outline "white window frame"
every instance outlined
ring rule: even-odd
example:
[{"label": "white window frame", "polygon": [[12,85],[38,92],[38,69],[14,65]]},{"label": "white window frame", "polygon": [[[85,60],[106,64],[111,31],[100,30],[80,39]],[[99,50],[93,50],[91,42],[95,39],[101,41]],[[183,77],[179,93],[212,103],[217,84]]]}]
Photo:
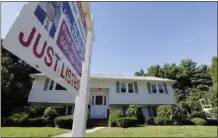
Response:
[{"label": "white window frame", "polygon": [[[120,82],[120,93],[128,93],[132,94],[135,93],[135,87],[133,82]],[[125,84],[126,92],[122,92],[121,89],[121,84]],[[133,88],[133,92],[131,92],[133,93],[129,92],[129,89],[128,84],[132,84]]]},{"label": "white window frame", "polygon": [[[52,90],[49,89],[52,81],[54,80],[49,80],[47,90],[48,91],[67,91],[67,89],[65,87],[66,90],[57,90],[55,89],[57,84],[58,84],[57,82],[56,84],[55,80],[52,88]],[[60,85],[61,84],[59,84],[59,85]],[[62,85],[62,87],[63,87],[63,86]]]},{"label": "white window frame", "polygon": [[[122,82],[120,82],[120,93],[127,93],[128,89],[126,83]],[[126,92],[123,92],[121,91],[122,87],[121,88],[122,84],[125,84]]]},{"label": "white window frame", "polygon": [[[161,83],[157,84],[157,85],[159,95],[160,94],[165,94],[165,92],[164,85]],[[163,93],[160,93],[159,88],[159,86],[158,85],[162,85],[163,91]]]},{"label": "white window frame", "polygon": [[[150,87],[151,85],[151,90],[152,94],[156,94],[160,91],[159,90],[157,86],[157,84],[151,84]],[[156,93],[153,92],[153,88],[152,85],[155,85],[156,89]]]},{"label": "white window frame", "polygon": [[[127,85],[127,92],[130,93],[132,94],[133,93],[135,93],[135,89],[134,84],[135,83],[129,82],[125,85]],[[132,84],[133,92],[132,93],[131,92],[129,92],[129,88],[128,84]]]}]

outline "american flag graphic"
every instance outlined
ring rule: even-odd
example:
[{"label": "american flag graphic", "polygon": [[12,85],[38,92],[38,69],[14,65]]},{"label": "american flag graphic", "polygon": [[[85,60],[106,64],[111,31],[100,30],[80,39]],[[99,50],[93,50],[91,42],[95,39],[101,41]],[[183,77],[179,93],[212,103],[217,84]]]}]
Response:
[{"label": "american flag graphic", "polygon": [[52,1],[50,2],[39,2],[38,6],[37,6],[35,11],[34,13],[37,18],[44,27],[48,32],[51,37],[54,38],[59,21],[60,21],[61,13],[59,6],[57,2],[52,2]]}]

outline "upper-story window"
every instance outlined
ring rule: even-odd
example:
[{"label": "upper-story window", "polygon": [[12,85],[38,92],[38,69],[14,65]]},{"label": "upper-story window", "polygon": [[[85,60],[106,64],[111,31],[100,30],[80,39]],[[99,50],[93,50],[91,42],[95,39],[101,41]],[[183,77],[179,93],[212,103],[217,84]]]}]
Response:
[{"label": "upper-story window", "polygon": [[48,86],[48,90],[67,90],[59,84],[53,81],[54,80],[49,80]]},{"label": "upper-story window", "polygon": [[133,83],[128,83],[128,91],[129,93],[133,93],[134,91]]},{"label": "upper-story window", "polygon": [[121,91],[122,93],[126,93],[126,84],[124,83],[120,83]]},{"label": "upper-story window", "polygon": [[134,92],[134,87],[133,83],[120,83],[120,92],[123,93],[134,93],[135,91]]},{"label": "upper-story window", "polygon": [[164,93],[163,84],[158,84],[158,87],[159,93]]},{"label": "upper-story window", "polygon": [[157,93],[157,91],[156,84],[151,84],[152,92],[153,93]]}]

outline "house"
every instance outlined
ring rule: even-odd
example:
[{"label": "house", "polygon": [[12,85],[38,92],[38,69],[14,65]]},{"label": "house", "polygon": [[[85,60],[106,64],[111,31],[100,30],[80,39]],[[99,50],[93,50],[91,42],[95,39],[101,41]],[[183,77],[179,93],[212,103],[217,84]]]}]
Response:
[{"label": "house", "polygon": [[[159,105],[172,104],[176,104],[176,100],[174,92],[172,85],[176,82],[173,80],[154,77],[147,77],[135,76],[127,77],[129,76],[109,75],[102,75],[99,74],[95,75],[90,75],[90,96],[89,100],[90,108],[90,118],[96,118],[98,119],[103,118],[107,118],[109,109],[119,109],[124,114],[127,105],[134,104],[138,104],[142,105],[144,117],[148,118],[156,116],[156,109]],[[40,73],[41,74],[32,74],[30,75],[34,80],[32,88],[29,97],[28,102],[32,104],[47,104],[52,105],[56,104],[65,106],[66,115],[72,114],[74,110],[74,105],[77,93],[77,92],[68,91],[64,88],[55,82],[48,79],[45,75]]]}]

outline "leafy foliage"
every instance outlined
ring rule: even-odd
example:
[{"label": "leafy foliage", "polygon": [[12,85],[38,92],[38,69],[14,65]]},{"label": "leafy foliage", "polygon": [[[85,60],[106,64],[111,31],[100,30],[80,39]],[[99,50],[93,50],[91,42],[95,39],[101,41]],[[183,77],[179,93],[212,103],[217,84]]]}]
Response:
[{"label": "leafy foliage", "polygon": [[45,122],[44,124],[43,119],[42,117],[37,117],[35,118],[30,118],[24,121],[24,126],[29,127],[40,127],[45,126]]},{"label": "leafy foliage", "polygon": [[121,118],[117,119],[117,126],[119,127],[126,128],[131,126],[135,126],[137,123],[137,118],[127,117],[123,117],[125,118]]},{"label": "leafy foliage", "polygon": [[112,127],[117,126],[117,120],[120,118],[122,118],[122,114],[120,110],[112,109],[111,111],[110,109],[109,122],[109,126]]},{"label": "leafy foliage", "polygon": [[207,123],[206,120],[205,120],[201,118],[194,118],[190,120],[196,125],[205,125]]},{"label": "leafy foliage", "polygon": [[44,110],[43,121],[49,126],[53,126],[54,124],[53,123],[54,119],[58,116],[58,114],[56,110],[51,108],[52,107],[47,107],[49,108],[46,108],[45,112]]},{"label": "leafy foliage", "polygon": [[1,60],[1,94],[2,98],[1,105],[2,116],[6,116],[5,117],[9,116],[11,112],[15,107],[24,106],[28,105],[27,101],[32,84],[32,80],[29,76],[29,74],[33,73],[37,73],[37,71],[26,63],[22,61],[18,58],[9,52],[7,51],[2,47]]},{"label": "leafy foliage", "polygon": [[25,120],[29,117],[29,114],[24,112],[20,113],[14,113],[12,116],[8,117],[7,121],[7,125],[12,126],[22,126],[23,125]]},{"label": "leafy foliage", "polygon": [[162,105],[158,107],[157,110],[157,116],[155,118],[155,123],[159,125],[168,125],[172,124],[173,120],[172,115],[173,115],[173,111],[170,105]]},{"label": "leafy foliage", "polygon": [[55,118],[54,123],[55,121],[55,126],[59,128],[72,129],[73,117],[72,115],[67,115],[69,116],[60,116]]},{"label": "leafy foliage", "polygon": [[145,121],[144,116],[142,112],[142,107],[138,105],[130,105],[127,109],[125,114],[127,118],[128,117],[133,118],[137,118],[138,125],[139,124],[144,124],[144,119]]}]

